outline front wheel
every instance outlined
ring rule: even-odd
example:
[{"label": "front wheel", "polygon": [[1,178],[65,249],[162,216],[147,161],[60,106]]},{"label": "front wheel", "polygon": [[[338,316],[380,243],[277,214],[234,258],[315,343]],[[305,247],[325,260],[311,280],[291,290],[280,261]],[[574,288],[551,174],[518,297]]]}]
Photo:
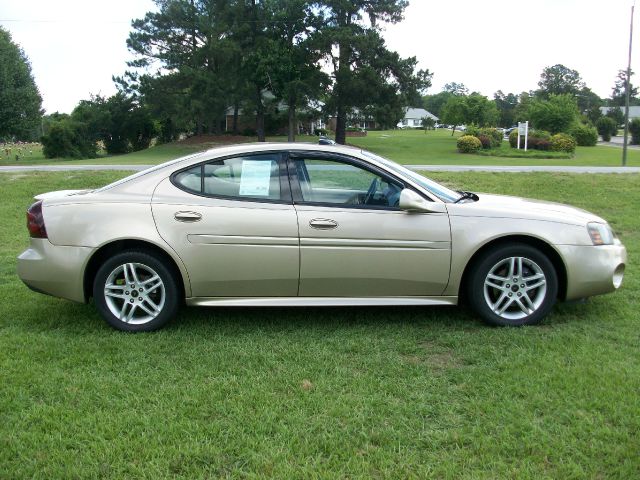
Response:
[{"label": "front wheel", "polygon": [[118,254],[107,260],[99,269],[94,280],[93,291],[94,301],[98,310],[109,325],[120,330],[132,332],[151,331],[162,327],[177,314],[179,306],[178,298],[179,292],[172,270],[161,260],[149,253],[140,251],[131,251]]},{"label": "front wheel", "polygon": [[495,248],[487,253],[475,266],[469,278],[467,289],[468,296],[471,306],[482,319],[490,324],[504,326],[519,326],[539,323],[549,312],[555,303],[558,291],[558,283],[556,271],[548,258],[537,249],[525,244],[513,244]]}]

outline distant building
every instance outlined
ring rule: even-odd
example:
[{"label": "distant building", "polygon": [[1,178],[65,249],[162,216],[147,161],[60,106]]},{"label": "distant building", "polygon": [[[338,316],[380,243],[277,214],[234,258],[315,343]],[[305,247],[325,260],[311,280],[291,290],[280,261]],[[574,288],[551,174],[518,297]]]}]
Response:
[{"label": "distant building", "polygon": [[430,118],[437,122],[439,121],[439,118],[434,115],[426,110],[421,108],[406,108],[405,113],[403,118],[397,125],[398,128],[420,128],[422,125],[422,119],[426,118]]},{"label": "distant building", "polygon": [[[640,118],[640,106],[630,106],[629,109],[629,119],[631,120],[636,118]],[[600,107],[600,109],[603,115],[605,115],[613,108],[617,108],[615,107]],[[625,108],[624,106],[621,107],[616,107],[619,108],[624,114]]]}]

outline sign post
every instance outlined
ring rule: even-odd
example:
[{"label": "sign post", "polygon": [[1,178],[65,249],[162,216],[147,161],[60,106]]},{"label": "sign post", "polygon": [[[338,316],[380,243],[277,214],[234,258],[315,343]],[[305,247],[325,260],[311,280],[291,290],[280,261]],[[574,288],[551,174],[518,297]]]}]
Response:
[{"label": "sign post", "polygon": [[528,141],[528,121],[524,122],[519,122],[518,125],[518,137],[517,148],[520,149],[520,136],[524,136],[524,149],[525,153],[527,151]]}]

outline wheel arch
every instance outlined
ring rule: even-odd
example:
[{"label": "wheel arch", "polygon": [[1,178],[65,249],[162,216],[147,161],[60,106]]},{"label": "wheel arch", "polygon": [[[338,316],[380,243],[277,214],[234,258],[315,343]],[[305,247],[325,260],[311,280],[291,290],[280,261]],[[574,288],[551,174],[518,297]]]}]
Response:
[{"label": "wheel arch", "polygon": [[137,239],[119,239],[103,245],[92,254],[84,270],[83,285],[85,303],[92,296],[93,284],[96,274],[102,263],[111,256],[118,253],[129,250],[140,250],[152,253],[167,262],[167,265],[174,271],[175,277],[178,282],[178,287],[184,299],[187,295],[188,278],[184,278],[183,274],[176,261],[168,252],[159,246],[148,241]]},{"label": "wheel arch", "polygon": [[528,245],[541,251],[551,262],[555,270],[558,277],[558,298],[563,301],[566,297],[567,291],[567,268],[561,256],[553,246],[542,239],[526,235],[508,235],[491,240],[476,250],[467,263],[460,281],[459,290],[459,298],[464,301],[466,296],[466,290],[469,276],[474,267],[483,256],[489,251],[500,246],[509,244],[520,243]]}]

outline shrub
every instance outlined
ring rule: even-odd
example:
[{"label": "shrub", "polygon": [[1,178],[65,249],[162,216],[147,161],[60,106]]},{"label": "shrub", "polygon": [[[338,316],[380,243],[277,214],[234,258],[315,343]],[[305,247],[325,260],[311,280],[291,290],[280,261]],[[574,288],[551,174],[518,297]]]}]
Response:
[{"label": "shrub", "polygon": [[551,135],[548,131],[542,130],[533,130],[529,132],[529,138],[534,138],[546,140],[550,140],[551,139]]},{"label": "shrub", "polygon": [[634,118],[629,124],[629,131],[631,134],[631,144],[637,145],[640,144],[640,118]]},{"label": "shrub", "polygon": [[575,150],[577,143],[575,139],[569,135],[563,133],[559,133],[552,136],[550,142],[551,150],[554,151],[573,153]]},{"label": "shrub", "polygon": [[319,128],[315,129],[314,133],[319,136],[325,136],[329,133],[327,129],[322,128]]},{"label": "shrub", "polygon": [[476,137],[471,135],[464,135],[459,138],[457,142],[457,146],[458,150],[462,153],[472,153],[476,152],[482,148],[482,144],[480,140]]},{"label": "shrub", "polygon": [[465,135],[470,135],[476,137],[477,137],[481,134],[480,128],[474,125],[468,125],[467,127],[466,125]]},{"label": "shrub", "polygon": [[500,146],[504,137],[504,134],[495,128],[483,128],[479,130],[479,135],[485,135],[491,139],[491,148],[496,148]]},{"label": "shrub", "polygon": [[602,140],[606,142],[610,141],[612,136],[617,134],[617,126],[615,122],[612,118],[608,117],[602,117],[598,119],[597,124],[596,124],[598,132],[602,138]]},{"label": "shrub", "polygon": [[481,134],[476,137],[476,138],[480,140],[483,149],[487,149],[487,150],[492,148],[492,138],[486,135]]},{"label": "shrub", "polygon": [[48,133],[41,138],[43,146],[43,153],[46,158],[74,158],[79,159],[96,157],[96,143],[92,140],[88,134],[86,125],[82,123],[68,120],[64,120],[51,124]]},{"label": "shrub", "polygon": [[517,128],[513,130],[512,130],[508,138],[511,148],[516,148],[517,146],[518,130]]},{"label": "shrub", "polygon": [[597,142],[598,137],[598,133],[596,129],[592,126],[586,125],[580,123],[576,123],[570,128],[568,132],[576,141],[577,145],[582,146],[595,146]]},{"label": "shrub", "polygon": [[241,132],[241,135],[246,136],[252,137],[257,135],[257,131],[253,128],[247,127]]}]

